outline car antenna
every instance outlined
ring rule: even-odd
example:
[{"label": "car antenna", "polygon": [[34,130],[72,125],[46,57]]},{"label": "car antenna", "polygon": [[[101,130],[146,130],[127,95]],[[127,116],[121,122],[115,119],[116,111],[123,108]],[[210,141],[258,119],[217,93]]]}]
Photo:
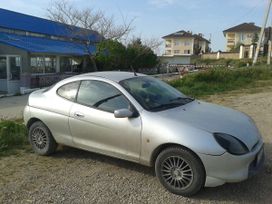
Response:
[{"label": "car antenna", "polygon": [[134,69],[132,65],[130,67],[132,71],[133,73],[134,71],[134,76],[138,76]]}]

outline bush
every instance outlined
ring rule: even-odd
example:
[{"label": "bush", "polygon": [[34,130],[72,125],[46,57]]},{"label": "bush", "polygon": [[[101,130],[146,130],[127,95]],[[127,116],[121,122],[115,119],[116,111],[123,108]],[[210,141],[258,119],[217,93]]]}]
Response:
[{"label": "bush", "polygon": [[27,144],[27,136],[26,138],[27,132],[26,127],[22,124],[11,121],[0,121],[0,152],[16,148],[19,148]]},{"label": "bush", "polygon": [[170,84],[171,85],[178,89],[185,94],[196,97],[197,96],[211,95],[212,94],[233,90],[246,87],[253,84],[259,80],[272,80],[272,73],[271,69],[264,67],[262,69],[261,67],[255,68],[243,68],[231,70],[229,69],[213,69],[206,71],[198,73],[186,75],[184,78],[177,80],[171,81]]},{"label": "bush", "polygon": [[[230,66],[236,68],[247,67],[245,66],[250,65],[251,67],[253,59],[247,59],[249,58],[241,59],[223,59],[225,58],[217,59],[202,59],[199,57],[195,57],[192,59],[192,63],[194,63],[198,65],[223,65],[227,67]],[[267,58],[265,57],[259,57],[258,60],[257,64],[260,65],[265,65],[267,60]]]}]

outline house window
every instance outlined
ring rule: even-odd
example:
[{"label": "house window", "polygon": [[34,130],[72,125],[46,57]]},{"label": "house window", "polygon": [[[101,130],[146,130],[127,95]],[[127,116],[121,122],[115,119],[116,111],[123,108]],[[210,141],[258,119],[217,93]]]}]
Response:
[{"label": "house window", "polygon": [[190,50],[184,50],[184,54],[190,54]]},{"label": "house window", "polygon": [[242,32],[240,35],[240,41],[244,41],[244,34]]},{"label": "house window", "polygon": [[79,66],[81,63],[80,61],[69,57],[61,57],[60,62],[60,71],[63,72],[78,72]]},{"label": "house window", "polygon": [[166,55],[171,55],[171,50],[166,50]]},{"label": "house window", "polygon": [[174,50],[174,54],[179,54],[180,52],[180,50]]},{"label": "house window", "polygon": [[56,71],[56,58],[51,56],[42,57],[38,56],[32,56],[30,59],[31,68],[31,72],[34,73],[55,73]]},{"label": "house window", "polygon": [[185,41],[184,44],[184,46],[190,46],[191,45],[190,41]]},{"label": "house window", "polygon": [[174,43],[175,46],[179,46],[180,44],[181,43],[177,40],[175,40]]},{"label": "house window", "polygon": [[253,34],[247,34],[247,38],[253,38]]},{"label": "house window", "polygon": [[7,70],[6,57],[0,57],[0,79],[6,79],[7,77]]},{"label": "house window", "polygon": [[28,32],[27,34],[28,36],[37,37],[46,38],[47,36],[43,34],[36,33]]}]

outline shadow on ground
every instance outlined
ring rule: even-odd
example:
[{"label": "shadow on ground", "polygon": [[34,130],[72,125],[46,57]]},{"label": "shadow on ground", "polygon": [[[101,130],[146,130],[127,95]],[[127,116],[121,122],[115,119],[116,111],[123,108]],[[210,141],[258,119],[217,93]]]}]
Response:
[{"label": "shadow on ground", "polygon": [[[272,144],[265,144],[265,148],[266,158],[264,167],[262,171],[257,175],[245,181],[239,183],[229,184],[213,188],[205,188],[191,199],[198,202],[209,201],[216,203],[221,201],[222,202],[232,202],[257,203],[255,202],[269,203],[272,198],[271,191],[272,193],[272,159],[270,155],[272,155]],[[140,165],[135,163],[122,160],[98,154],[76,149],[68,147],[64,147],[56,153],[53,157],[57,159],[75,159],[90,160],[94,162],[104,162],[108,164],[116,166],[134,171],[142,173],[146,175],[154,177],[155,176],[153,168]]]},{"label": "shadow on ground", "polygon": [[58,151],[53,155],[51,155],[55,158],[64,159],[62,158],[71,159],[78,159],[91,160],[95,162],[100,162],[105,163],[123,168],[124,168],[135,171],[152,176],[155,176],[154,169],[150,167],[144,166],[137,163],[132,162],[120,159],[107,156],[95,153],[82,150],[64,146],[59,149],[62,149]]}]

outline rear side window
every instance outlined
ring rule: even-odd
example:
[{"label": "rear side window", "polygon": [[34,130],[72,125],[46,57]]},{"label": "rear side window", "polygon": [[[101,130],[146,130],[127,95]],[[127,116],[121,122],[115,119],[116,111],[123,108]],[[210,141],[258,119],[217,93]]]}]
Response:
[{"label": "rear side window", "polygon": [[127,109],[130,107],[130,103],[120,91],[111,85],[104,82],[98,81],[82,81],[79,90],[77,98],[77,102],[81,104],[99,109],[105,111],[110,112],[114,112],[114,110],[123,109],[123,108]]},{"label": "rear side window", "polygon": [[76,95],[78,90],[79,84],[80,82],[78,81],[76,82],[74,82],[66,84],[62,86],[57,90],[57,94],[62,97],[69,100],[74,101],[75,101]]}]

